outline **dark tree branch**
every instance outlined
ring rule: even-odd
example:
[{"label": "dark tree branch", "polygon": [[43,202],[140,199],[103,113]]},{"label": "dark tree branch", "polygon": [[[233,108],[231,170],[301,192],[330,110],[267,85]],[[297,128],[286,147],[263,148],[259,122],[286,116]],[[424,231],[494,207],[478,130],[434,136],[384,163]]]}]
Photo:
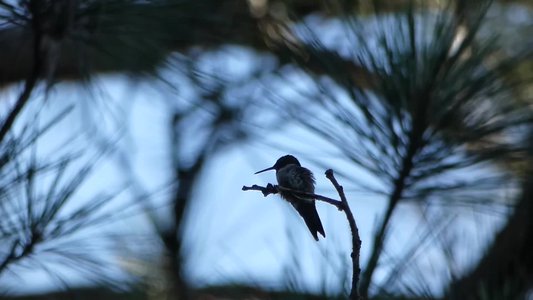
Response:
[{"label": "dark tree branch", "polygon": [[0,263],[0,274],[2,274],[9,264],[21,258],[21,256],[16,254],[16,250],[18,245],[19,245],[19,241],[18,239],[14,241],[13,242],[11,246],[8,254]]},{"label": "dark tree branch", "polygon": [[276,194],[281,191],[294,193],[294,194],[302,196],[311,197],[317,200],[325,202],[334,206],[341,211],[344,211],[349,224],[352,236],[352,251],[351,255],[352,263],[352,285],[349,299],[354,300],[358,300],[362,299],[359,293],[358,285],[361,271],[359,262],[360,254],[361,242],[358,229],[353,215],[350,208],[342,187],[335,178],[332,169],[328,169],[325,174],[327,178],[331,181],[339,195],[341,201],[313,193],[308,193],[283,187],[278,185],[268,184],[264,187],[258,185],[246,186],[241,187],[243,191],[254,190],[262,192],[265,197],[271,194]]},{"label": "dark tree branch", "polygon": [[[302,66],[314,73],[322,74],[326,72],[324,61],[334,61],[336,73],[349,74],[361,87],[367,87],[375,80],[373,73],[352,60],[341,57],[336,51],[324,49],[318,51],[311,46],[299,40],[297,45],[286,42],[295,38],[292,34],[288,37],[278,32],[274,39],[268,33],[270,29],[285,25],[283,20],[277,20],[268,16],[258,17],[249,12],[251,8],[236,1],[217,1],[211,0],[193,1],[187,0],[179,4],[143,3],[136,1],[123,1],[118,4],[106,4],[106,1],[93,1],[89,8],[76,7],[77,19],[68,38],[62,39],[60,46],[61,54],[54,68],[54,78],[60,80],[85,80],[87,75],[112,72],[151,73],[157,68],[165,65],[174,53],[179,52],[185,53],[198,46],[204,49],[214,49],[228,45],[236,45],[250,48],[260,53],[270,53],[278,59],[279,65],[296,64]],[[0,29],[0,42],[3,58],[0,62],[0,88],[5,85],[25,79],[27,73],[31,72],[33,61],[29,45],[31,41],[31,30],[14,26]],[[321,11],[321,6],[315,3],[310,4],[306,3],[301,5],[290,4],[288,9],[302,18],[309,14]],[[116,30],[124,26],[132,28],[126,32]],[[121,39],[113,38],[119,34]]]},{"label": "dark tree branch", "polygon": [[33,58],[33,65],[30,73],[26,79],[23,90],[16,102],[14,106],[6,117],[2,122],[0,128],[0,143],[2,142],[14,123],[19,114],[28,101],[41,73],[43,66],[42,48],[41,50],[42,43],[41,22],[39,14],[36,10],[35,4],[31,4],[30,9],[32,12],[32,23],[33,47],[31,47]]},{"label": "dark tree branch", "polygon": [[[0,144],[2,143],[15,122],[18,116],[28,101],[37,82],[43,66],[42,52],[41,48],[42,44],[42,23],[38,11],[38,2],[30,2],[29,7],[32,17],[31,21],[33,38],[33,44],[31,48],[33,56],[33,64],[31,72],[27,77],[25,82],[23,91],[18,98],[14,106],[4,119],[1,120],[0,131]],[[34,246],[42,240],[33,235],[29,243],[23,245],[22,250],[19,254],[16,253],[17,247],[20,243],[19,239],[14,241],[7,256],[0,262],[0,275],[11,264],[29,255],[33,251]]]},{"label": "dark tree branch", "polygon": [[340,201],[333,199],[320,195],[312,193],[308,193],[283,187],[278,185],[273,185],[269,183],[266,187],[258,186],[259,185],[254,185],[250,187],[244,186],[242,188],[243,191],[254,190],[261,191],[265,197],[271,194],[277,194],[281,191],[289,192],[299,196],[314,198],[314,199],[328,203],[335,206],[338,210],[343,210],[344,204]]},{"label": "dark tree branch", "polygon": [[357,225],[356,224],[355,219],[352,213],[342,187],[337,181],[333,173],[333,169],[328,169],[325,173],[327,178],[330,180],[336,189],[343,205],[343,210],[345,214],[349,224],[352,236],[352,251],[351,255],[352,263],[352,285],[350,295],[350,299],[355,300],[361,299],[358,286],[361,271],[359,259],[360,259],[360,254],[361,242]]},{"label": "dark tree branch", "polygon": [[428,125],[426,118],[427,111],[430,98],[430,89],[434,83],[434,79],[429,84],[429,88],[420,93],[418,100],[417,107],[413,114],[412,128],[409,133],[409,140],[406,155],[403,157],[400,169],[398,171],[398,175],[394,181],[394,189],[390,195],[385,214],[374,237],[371,256],[365,268],[361,284],[361,292],[364,298],[368,298],[368,294],[373,275],[378,265],[381,256],[383,252],[384,245],[391,220],[398,203],[402,200],[404,192],[407,188],[407,183],[415,167],[414,159],[417,153],[426,145],[423,136]]}]

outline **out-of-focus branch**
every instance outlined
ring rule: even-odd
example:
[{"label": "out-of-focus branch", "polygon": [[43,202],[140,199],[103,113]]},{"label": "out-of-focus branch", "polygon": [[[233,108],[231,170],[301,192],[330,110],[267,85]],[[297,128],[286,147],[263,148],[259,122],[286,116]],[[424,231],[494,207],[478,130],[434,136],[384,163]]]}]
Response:
[{"label": "out-of-focus branch", "polygon": [[[33,58],[31,71],[27,76],[22,93],[21,93],[14,106],[2,122],[0,129],[0,143],[3,141],[7,133],[13,125],[17,117],[29,99],[33,90],[42,71],[44,62],[43,61],[41,45],[42,43],[42,21],[37,10],[38,5],[31,1],[29,6],[32,13],[32,32],[33,44],[31,48]],[[3,61],[8,61],[8,59],[3,59]]]},{"label": "out-of-focus branch", "polygon": [[28,242],[22,242],[18,239],[14,240],[11,246],[8,254],[0,263],[0,275],[6,270],[8,266],[24,258],[33,253],[35,246],[40,243],[43,242],[42,237],[40,233],[34,229],[31,233],[31,235]]},{"label": "out-of-focus branch", "polygon": [[360,254],[361,242],[358,229],[353,215],[350,208],[342,187],[337,181],[335,177],[332,169],[328,169],[325,174],[327,178],[331,181],[340,197],[341,201],[313,193],[308,193],[286,188],[278,185],[269,184],[265,187],[257,185],[247,186],[243,186],[241,190],[246,191],[253,190],[262,192],[265,197],[271,194],[276,194],[281,191],[293,193],[297,195],[313,198],[317,200],[325,202],[334,206],[345,213],[351,231],[352,239],[352,251],[351,255],[352,263],[352,284],[349,299],[354,300],[360,300],[361,298],[358,287],[361,269],[360,268]]},{"label": "out-of-focus branch", "polygon": [[[451,283],[446,299],[481,299],[485,295],[490,295],[502,299],[525,299],[527,294],[531,289],[531,279],[533,275],[533,258],[531,254],[533,250],[533,201],[533,172],[529,172],[522,182],[522,193],[519,197],[514,211],[509,217],[506,225],[496,235],[476,266],[462,277]],[[531,170],[533,170],[533,166],[530,162]]]},{"label": "out-of-focus branch", "polygon": [[29,99],[37,81],[42,66],[41,59],[37,58],[39,50],[38,49],[39,39],[37,36],[34,40],[35,46],[34,45],[35,51],[34,49],[35,54],[34,57],[36,57],[34,66],[33,70],[26,80],[23,91],[20,95],[15,104],[5,119],[2,123],[0,129],[0,143],[3,141],[7,133],[11,128],[20,112],[25,105]]},{"label": "out-of-focus branch", "polygon": [[9,264],[21,258],[22,256],[16,254],[16,250],[19,242],[17,239],[15,242],[14,240],[10,248],[8,255],[1,260],[3,261],[0,261],[0,275],[6,269]]},{"label": "out-of-focus branch", "polygon": [[[215,48],[230,45],[237,45],[274,55],[278,60],[279,65],[295,64],[300,65],[317,74],[325,74],[324,57],[337,61],[338,72],[349,73],[358,84],[365,86],[372,81],[371,72],[351,60],[341,57],[334,51],[323,50],[319,53],[314,53],[313,47],[302,42],[291,43],[287,41],[296,38],[287,31],[273,33],[279,26],[284,28],[284,21],[275,19],[269,16],[258,16],[251,13],[249,7],[233,1],[224,2],[207,0],[162,4],[137,3],[137,1],[123,2],[119,8],[106,3],[95,1],[94,8],[85,10],[78,8],[73,32],[59,44],[61,55],[55,65],[54,78],[62,80],[80,80],[97,73],[119,72],[150,73],[163,64],[175,52],[186,52],[194,47]],[[23,80],[33,64],[32,56],[27,46],[31,40],[31,31],[25,28],[12,26],[0,29],[0,45],[2,49],[3,58],[0,62],[0,86]],[[301,18],[320,11],[320,5],[306,5],[307,7],[294,7],[291,3],[289,9]],[[125,27],[131,28],[126,31],[120,29]]]}]

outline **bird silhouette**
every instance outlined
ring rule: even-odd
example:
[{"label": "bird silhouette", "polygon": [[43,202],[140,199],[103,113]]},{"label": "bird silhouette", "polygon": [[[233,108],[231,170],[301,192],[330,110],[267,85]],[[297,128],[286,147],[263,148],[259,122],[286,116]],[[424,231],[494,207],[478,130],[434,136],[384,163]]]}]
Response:
[{"label": "bird silhouette", "polygon": [[[278,159],[273,166],[257,172],[256,174],[271,170],[275,170],[278,183],[279,186],[298,191],[309,193],[314,193],[314,188],[315,180],[313,174],[309,169],[302,167],[299,161],[293,155],[287,155]],[[315,205],[315,199],[286,191],[279,190],[281,197],[289,202],[296,210],[302,218],[316,241],[318,241],[318,232],[325,238],[325,233]]]}]

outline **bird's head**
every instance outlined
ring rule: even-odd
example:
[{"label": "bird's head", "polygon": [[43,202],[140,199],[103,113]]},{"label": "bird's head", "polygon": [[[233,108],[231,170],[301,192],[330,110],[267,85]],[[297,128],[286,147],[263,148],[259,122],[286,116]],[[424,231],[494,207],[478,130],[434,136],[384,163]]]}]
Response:
[{"label": "bird's head", "polygon": [[257,172],[255,174],[261,173],[266,171],[273,170],[279,171],[282,168],[288,165],[294,164],[298,166],[301,166],[299,162],[294,156],[290,155],[286,155],[281,157],[280,157],[273,166]]}]

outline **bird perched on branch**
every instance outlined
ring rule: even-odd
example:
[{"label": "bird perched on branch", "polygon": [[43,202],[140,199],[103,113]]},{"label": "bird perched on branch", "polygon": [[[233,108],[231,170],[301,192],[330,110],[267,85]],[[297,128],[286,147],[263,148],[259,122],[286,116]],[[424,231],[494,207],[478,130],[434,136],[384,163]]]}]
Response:
[{"label": "bird perched on branch", "polygon": [[[298,160],[293,155],[287,155],[278,159],[273,166],[257,172],[256,174],[271,170],[276,170],[276,175],[279,186],[298,191],[314,194],[314,187],[315,181],[312,172],[306,168],[302,167]],[[279,190],[281,197],[288,201],[297,211],[304,220],[315,240],[318,241],[318,232],[325,238],[325,233],[315,205],[315,198],[299,195],[286,191]]]}]

